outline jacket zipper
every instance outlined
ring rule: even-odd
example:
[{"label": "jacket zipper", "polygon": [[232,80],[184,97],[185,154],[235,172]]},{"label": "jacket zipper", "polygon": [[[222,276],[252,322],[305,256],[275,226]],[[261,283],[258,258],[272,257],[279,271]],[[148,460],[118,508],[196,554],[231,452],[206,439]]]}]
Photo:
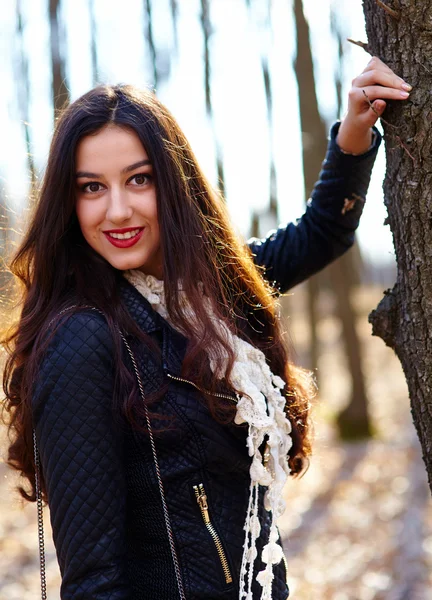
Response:
[{"label": "jacket zipper", "polygon": [[217,551],[224,574],[226,584],[232,583],[232,577],[226,556],[219,536],[210,520],[206,493],[203,484],[201,483],[198,485],[193,487],[203,520],[206,527],[212,538]]},{"label": "jacket zipper", "polygon": [[202,393],[217,397],[226,399],[238,403],[239,397],[237,394],[235,397],[227,394],[219,393],[215,392],[211,392],[200,387],[192,381],[172,375],[168,372],[167,375],[170,379],[184,383],[190,384]]}]

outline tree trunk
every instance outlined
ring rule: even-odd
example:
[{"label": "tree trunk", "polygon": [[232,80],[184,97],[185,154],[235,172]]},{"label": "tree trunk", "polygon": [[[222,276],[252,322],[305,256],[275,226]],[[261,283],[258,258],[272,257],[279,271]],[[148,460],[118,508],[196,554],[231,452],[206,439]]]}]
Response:
[{"label": "tree trunk", "polygon": [[178,0],[170,0],[171,18],[172,16],[173,29],[174,45],[175,53],[178,54],[179,48],[178,25]]},{"label": "tree trunk", "polygon": [[353,287],[350,282],[350,275],[353,259],[346,255],[331,265],[330,272],[332,286],[336,297],[337,307],[336,313],[342,324],[342,336],[344,344],[344,350],[351,381],[351,397],[347,406],[337,417],[337,422],[340,438],[347,440],[353,440],[370,437],[372,433],[368,410],[368,403],[363,370],[363,364],[360,340],[356,328],[357,315],[353,307],[352,300]]},{"label": "tree trunk", "polygon": [[[362,366],[362,356],[360,342],[356,329],[356,313],[351,301],[354,276],[354,254],[350,252],[324,271],[330,281],[336,302],[336,316],[340,319],[342,326],[342,337],[351,383],[351,396],[346,407],[339,415],[337,421],[340,436],[344,439],[356,439],[370,436],[371,430],[368,412],[368,404]],[[308,24],[304,16],[302,0],[294,0],[294,12],[297,34],[297,54],[295,67],[299,90],[300,115],[303,138],[303,162],[306,198],[310,196],[322,163],[327,147],[326,127],[320,115],[316,92]],[[323,273],[308,279],[308,299],[307,303],[310,332],[310,367],[316,370],[319,358],[319,343],[317,335],[317,328],[319,316],[317,306],[320,283],[323,279]],[[319,383],[319,371],[316,372]]]},{"label": "tree trunk", "polygon": [[224,164],[223,151],[216,132],[214,118],[212,98],[211,79],[211,67],[210,44],[210,40],[213,30],[210,13],[210,0],[201,0],[201,7],[200,20],[203,39],[204,61],[204,83],[206,111],[208,117],[212,128],[215,147],[217,173],[218,179],[218,188],[222,197],[225,198],[225,187]]},{"label": "tree trunk", "polygon": [[[358,242],[338,260],[330,266],[329,273],[336,300],[336,314],[342,325],[342,335],[345,354],[351,381],[351,397],[348,404],[340,413],[337,418],[337,422],[340,438],[347,440],[371,437],[372,431],[368,408],[368,400],[363,369],[363,360],[361,342],[356,330],[357,315],[353,302],[353,297],[361,279],[362,261]],[[337,97],[337,115],[341,117],[342,109],[342,74],[344,54],[344,38],[337,20],[334,7],[331,13],[331,29],[338,46],[338,64],[335,81]]]},{"label": "tree trunk", "polygon": [[[267,109],[267,117],[269,129],[270,161],[270,188],[268,212],[275,221],[277,226],[279,219],[278,211],[277,188],[277,177],[273,150],[274,130],[273,107],[273,99],[270,72],[268,58],[263,56],[261,62],[266,99]],[[270,22],[267,27],[271,27]]]},{"label": "tree trunk", "polygon": [[60,0],[49,0],[50,31],[51,64],[52,70],[52,87],[54,114],[55,119],[58,113],[69,101],[69,95],[66,85],[64,60],[62,56],[60,39],[61,39],[59,19],[58,16]]},{"label": "tree trunk", "polygon": [[429,60],[432,55],[432,6],[427,0],[388,0],[388,11],[374,0],[363,0],[369,51],[383,60],[399,75],[415,87],[408,101],[391,103],[385,113],[384,127],[387,161],[387,169],[384,186],[385,203],[388,211],[388,221],[392,230],[397,262],[397,280],[393,289],[388,291],[370,318],[374,334],[380,336],[386,344],[394,349],[400,360],[407,380],[411,401],[413,419],[420,439],[430,485],[432,485],[432,232],[431,205],[432,163],[432,129],[430,95],[432,84],[432,67]]},{"label": "tree trunk", "polygon": [[144,9],[146,24],[145,38],[147,42],[150,54],[153,79],[153,87],[157,89],[159,81],[158,71],[157,64],[157,55],[153,32],[152,5],[151,0],[145,0],[144,5]]},{"label": "tree trunk", "polygon": [[[303,169],[304,173],[305,193],[306,200],[309,198],[317,178],[327,146],[326,137],[326,128],[319,112],[314,79],[312,54],[310,44],[309,27],[304,14],[302,0],[294,0],[294,17],[297,35],[297,52],[294,66],[298,85],[299,102],[302,137]],[[317,375],[318,357],[319,353],[317,331],[317,304],[319,287],[316,275],[307,281],[308,299],[307,305],[308,309],[308,322],[310,330],[310,367]]]},{"label": "tree trunk", "polygon": [[88,9],[89,9],[90,29],[90,50],[92,70],[92,83],[95,87],[99,82],[99,68],[98,64],[97,41],[97,28],[95,12],[95,4],[94,0],[89,0]]},{"label": "tree trunk", "polygon": [[29,107],[31,85],[29,75],[29,70],[28,57],[25,49],[23,37],[24,33],[23,26],[23,10],[21,1],[18,0],[16,7],[16,26],[18,53],[17,60],[19,67],[17,82],[17,90],[18,94],[17,101],[24,133],[26,148],[27,164],[30,181],[30,196],[33,200],[36,186],[36,171],[32,149],[30,131],[30,105]]}]

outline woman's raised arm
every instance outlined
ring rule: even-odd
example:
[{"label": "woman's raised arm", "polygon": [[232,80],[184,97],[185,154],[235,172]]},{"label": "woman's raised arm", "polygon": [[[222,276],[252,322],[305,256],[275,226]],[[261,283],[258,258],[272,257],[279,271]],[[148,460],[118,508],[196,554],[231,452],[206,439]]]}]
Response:
[{"label": "woman's raised arm", "polygon": [[407,100],[411,86],[396,75],[390,68],[374,56],[361,75],[354,79],[349,94],[348,112],[341,123],[336,123],[332,128],[327,153],[319,179],[313,190],[304,215],[297,221],[270,233],[265,239],[251,239],[248,243],[256,263],[264,268],[264,276],[282,293],[319,271],[342,254],[353,244],[355,232],[362,212],[374,162],[381,137],[374,125],[386,108],[386,99]]},{"label": "woman's raised arm", "polygon": [[361,216],[380,137],[378,131],[374,146],[361,156],[344,154],[335,141],[338,132],[339,124],[335,124],[332,129],[326,157],[318,181],[315,186],[305,212],[296,223],[291,223],[272,232],[264,239],[253,238],[247,242],[253,254],[255,263],[264,267],[264,277],[282,293],[283,293],[322,269],[349,249],[354,241],[354,234]]}]

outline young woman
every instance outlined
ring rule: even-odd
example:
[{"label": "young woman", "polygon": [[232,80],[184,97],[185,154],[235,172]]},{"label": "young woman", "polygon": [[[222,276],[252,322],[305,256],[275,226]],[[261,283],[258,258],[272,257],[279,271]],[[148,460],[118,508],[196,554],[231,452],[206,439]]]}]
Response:
[{"label": "young woman", "polygon": [[406,99],[406,84],[375,57],[353,83],[346,118],[332,128],[326,160],[306,211],[297,224],[288,224],[262,240],[252,239],[246,247],[236,239],[227,217],[223,200],[209,187],[185,138],[172,116],[153,94],[125,86],[103,86],[90,91],[67,108],[57,123],[43,184],[30,227],[12,263],[12,271],[23,284],[22,316],[5,341],[10,353],[5,370],[4,386],[13,440],[9,449],[9,464],[21,471],[31,487],[21,495],[36,500],[34,442],[40,457],[40,487],[49,507],[55,545],[62,576],[62,599],[186,599],[288,598],[286,574],[276,520],[284,511],[282,488],[289,474],[298,475],[311,448],[308,439],[308,378],[290,364],[277,315],[276,297],[325,266],[351,246],[362,208],[380,137],[371,127],[385,108],[385,99]]}]

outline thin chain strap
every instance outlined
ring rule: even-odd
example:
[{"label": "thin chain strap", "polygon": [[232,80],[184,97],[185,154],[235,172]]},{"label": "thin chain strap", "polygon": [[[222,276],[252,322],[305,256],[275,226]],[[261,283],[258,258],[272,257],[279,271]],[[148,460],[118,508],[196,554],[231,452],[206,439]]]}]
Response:
[{"label": "thin chain strap", "polygon": [[[186,600],[181,573],[170,520],[157,454],[147,406],[145,400],[145,396],[144,389],[134,355],[130,346],[122,332],[118,329],[119,333],[124,343],[132,362],[141,397],[144,403],[145,415],[149,436],[152,453],[162,505],[165,523],[172,557],[180,600]],[[42,600],[46,600],[46,583],[45,560],[44,533],[43,522],[42,501],[40,485],[40,463],[35,431],[33,429],[33,436],[35,467],[35,482],[37,503],[38,519],[39,552],[40,558],[41,594]],[[102,311],[93,306],[85,306],[84,308],[93,310],[103,315]],[[69,310],[78,307],[74,305],[60,311],[59,315],[63,314]],[[55,320],[53,318],[49,325]]]},{"label": "thin chain strap", "polygon": [[148,429],[153,458],[162,504],[166,528],[167,532],[173,561],[179,594],[181,600],[186,600],[177,554],[175,546],[173,534],[164,491],[154,439],[147,406],[145,402],[145,396],[143,386],[134,355],[129,344],[121,332],[119,332],[127,349],[133,365],[138,384],[141,397],[144,403],[146,422]]},{"label": "thin chain strap", "polygon": [[39,551],[40,569],[41,596],[42,600],[46,600],[47,597],[46,592],[46,579],[45,556],[44,534],[43,517],[43,511],[40,484],[40,462],[38,449],[37,447],[35,430],[33,430],[33,444],[35,468],[35,482],[37,506],[38,530]]}]

